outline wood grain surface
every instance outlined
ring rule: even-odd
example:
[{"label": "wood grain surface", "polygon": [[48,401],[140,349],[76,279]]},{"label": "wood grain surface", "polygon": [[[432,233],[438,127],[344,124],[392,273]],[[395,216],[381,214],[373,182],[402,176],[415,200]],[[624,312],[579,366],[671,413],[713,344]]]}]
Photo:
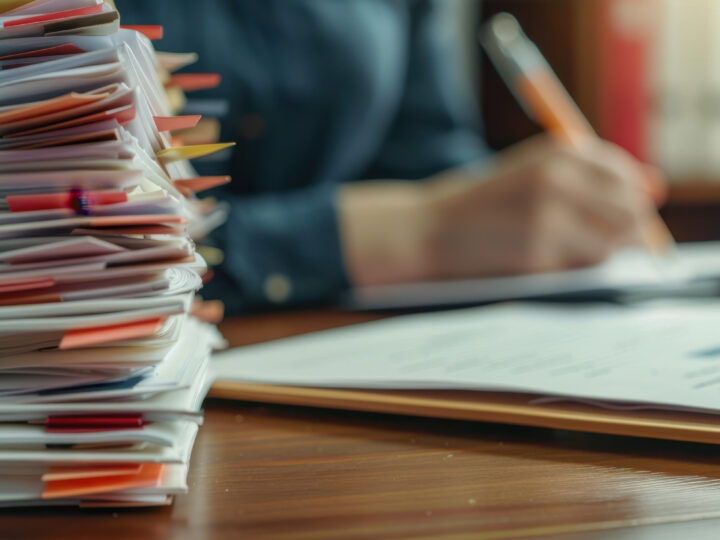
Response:
[{"label": "wood grain surface", "polygon": [[[140,510],[17,509],[0,511],[0,539],[19,539],[114,539],[357,538],[629,538],[714,538],[720,534],[720,447],[479,423],[210,400],[206,402],[206,423],[201,429],[192,460],[189,495],[178,497],[171,508]],[[232,320],[223,326],[232,344],[241,344],[372,319],[372,315],[329,312],[290,313]]]}]

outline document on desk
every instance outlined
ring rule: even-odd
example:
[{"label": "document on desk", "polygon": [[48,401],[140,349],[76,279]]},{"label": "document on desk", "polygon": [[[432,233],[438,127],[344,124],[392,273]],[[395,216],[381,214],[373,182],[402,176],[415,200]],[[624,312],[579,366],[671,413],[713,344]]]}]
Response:
[{"label": "document on desk", "polygon": [[627,305],[575,305],[511,304],[405,316],[225,351],[213,357],[214,378],[219,381],[236,381],[276,385],[376,389],[436,389],[517,392],[586,400],[613,406],[663,408],[720,412],[720,301],[673,302],[660,301]]},{"label": "document on desk", "polygon": [[196,193],[230,180],[226,177],[199,177],[189,161],[231,145],[192,134],[201,117],[184,111],[185,92],[218,84],[220,75],[184,73],[179,82],[171,72],[196,60],[197,54],[164,55],[165,68],[150,41],[162,35],[162,26],[121,27],[116,5],[108,0],[0,0],[0,506],[33,504],[122,506],[168,504],[174,494],[185,492],[190,451],[202,418],[201,403],[206,389],[210,352],[224,341],[213,326],[197,319],[198,291],[206,279],[207,266],[195,244],[225,219],[225,205],[196,197]]},{"label": "document on desk", "polygon": [[622,251],[601,264],[590,268],[558,272],[479,279],[429,282],[362,287],[349,292],[342,302],[354,309],[364,310],[467,305],[498,301],[560,296],[590,298],[602,298],[622,296],[668,296],[716,293],[720,288],[720,242],[680,244],[672,255],[659,256],[640,249],[630,249]]}]

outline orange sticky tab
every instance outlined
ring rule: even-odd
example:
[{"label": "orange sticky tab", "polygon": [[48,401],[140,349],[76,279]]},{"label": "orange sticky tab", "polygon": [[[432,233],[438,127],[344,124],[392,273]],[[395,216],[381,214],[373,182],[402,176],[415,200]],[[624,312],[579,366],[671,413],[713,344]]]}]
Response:
[{"label": "orange sticky tab", "polygon": [[163,38],[164,33],[164,29],[162,25],[121,25],[120,27],[123,29],[136,31],[141,33],[151,40],[159,40]]},{"label": "orange sticky tab", "polygon": [[142,464],[140,472],[136,474],[121,475],[117,476],[61,480],[46,482],[42,497],[44,499],[79,497],[87,495],[159,486],[162,480],[164,464]]},{"label": "orange sticky tab", "polygon": [[192,128],[196,126],[202,117],[201,115],[187,115],[183,116],[175,116],[163,117],[157,116],[153,117],[156,126],[159,131],[171,131]]},{"label": "orange sticky tab", "polygon": [[180,74],[176,74],[171,76],[169,81],[166,86],[171,87],[178,87],[187,92],[215,88],[221,83],[221,76],[217,73],[184,73]]},{"label": "orange sticky tab", "polygon": [[165,163],[169,163],[182,160],[199,158],[236,145],[234,142],[232,143],[222,143],[174,147],[161,150],[155,155]]},{"label": "orange sticky tab", "polygon": [[130,339],[134,339],[151,336],[161,328],[165,320],[164,316],[150,319],[115,325],[80,329],[67,331],[60,342],[59,349],[69,349]]},{"label": "orange sticky tab", "polygon": [[104,477],[137,474],[142,470],[142,464],[130,463],[129,464],[109,465],[87,466],[76,467],[70,466],[55,466],[50,468],[41,478],[43,482],[78,479]]},{"label": "orange sticky tab", "polygon": [[203,177],[199,177],[187,179],[180,179],[174,180],[174,184],[180,188],[183,188],[195,192],[199,192],[229,183],[231,180],[231,176],[205,176]]},{"label": "orange sticky tab", "polygon": [[18,137],[62,129],[84,125],[102,121],[116,119],[120,124],[124,124],[134,119],[136,114],[136,108],[134,104],[132,104],[109,110],[103,111],[60,122],[22,131],[17,132],[7,135],[8,138]]},{"label": "orange sticky tab", "polygon": [[5,111],[0,112],[0,124],[6,124],[57,112],[96,102],[105,98],[108,94],[88,94],[70,93],[58,97],[25,105]]}]

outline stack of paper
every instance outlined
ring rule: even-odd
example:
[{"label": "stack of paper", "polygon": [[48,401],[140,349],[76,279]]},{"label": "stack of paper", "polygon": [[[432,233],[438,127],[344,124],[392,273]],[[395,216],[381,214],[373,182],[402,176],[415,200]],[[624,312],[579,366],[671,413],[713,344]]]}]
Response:
[{"label": "stack of paper", "polygon": [[[195,198],[194,192],[228,180],[198,177],[186,160],[226,147],[221,144],[182,145],[170,132],[195,126],[198,116],[174,116],[169,95],[176,101],[183,83],[167,73],[195,59],[192,55],[156,55],[148,37],[136,29],[122,29],[115,7],[100,0],[0,0],[0,504],[84,504],[141,505],[168,504],[173,494],[183,492],[192,445],[201,419],[199,406],[205,390],[209,353],[222,342],[214,328],[189,315],[207,266],[192,241],[223,221],[223,208]],[[142,29],[151,35],[159,33],[155,27]]]}]

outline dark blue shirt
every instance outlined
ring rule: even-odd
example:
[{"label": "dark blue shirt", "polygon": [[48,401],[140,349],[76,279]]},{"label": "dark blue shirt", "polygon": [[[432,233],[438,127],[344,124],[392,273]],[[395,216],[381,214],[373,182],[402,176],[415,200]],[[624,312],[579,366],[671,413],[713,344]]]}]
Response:
[{"label": "dark blue shirt", "polygon": [[166,37],[157,46],[159,50],[199,52],[201,61],[190,70],[220,72],[224,83],[210,95],[227,97],[231,106],[223,124],[223,139],[239,142],[228,165],[234,180],[223,196],[231,205],[231,215],[216,239],[226,258],[204,295],[223,298],[230,312],[267,307],[273,300],[293,304],[327,300],[349,285],[343,265],[334,204],[334,194],[339,183],[369,179],[418,179],[480,158],[488,152],[479,134],[478,116],[461,65],[456,31],[448,20],[460,3],[453,0],[215,0],[204,2],[169,0],[116,0],[124,24],[164,24]]}]

